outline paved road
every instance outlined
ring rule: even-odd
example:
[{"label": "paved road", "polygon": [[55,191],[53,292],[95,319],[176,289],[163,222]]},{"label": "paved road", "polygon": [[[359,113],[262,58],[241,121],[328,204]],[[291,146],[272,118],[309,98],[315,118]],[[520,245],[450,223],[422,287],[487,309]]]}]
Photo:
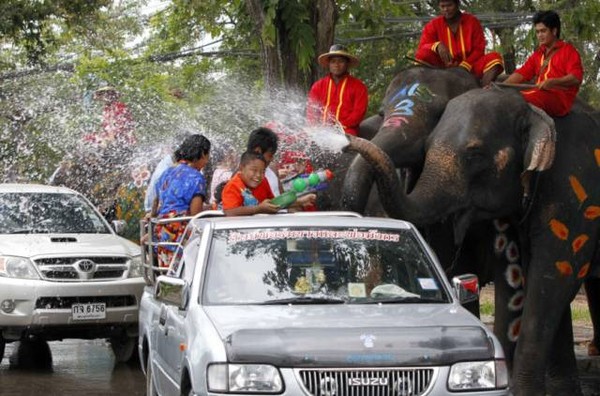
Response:
[{"label": "paved road", "polygon": [[[48,357],[44,352],[43,347],[36,346],[36,352],[27,355],[37,365],[42,366],[35,369],[15,368],[10,366],[9,357],[14,352],[16,344],[9,344],[3,360],[0,365],[0,395],[5,396],[76,396],[109,396],[113,395],[140,396],[145,395],[145,379],[140,369],[126,364],[115,364],[113,355],[107,343],[101,340],[88,341],[82,340],[69,340],[49,343],[52,356],[52,365],[44,364]],[[580,358],[579,365],[585,396],[600,396],[600,357],[582,360],[583,348],[579,347],[578,354]],[[591,367],[581,366],[589,364]]]},{"label": "paved road", "polygon": [[145,379],[140,369],[126,364],[115,364],[113,355],[108,344],[102,340],[65,340],[67,341],[49,343],[52,357],[52,366],[44,363],[49,358],[42,347],[36,345],[36,352],[27,355],[33,359],[32,363],[42,367],[34,368],[15,368],[10,366],[9,357],[14,351],[17,344],[8,344],[6,349],[5,356],[0,365],[0,395],[5,396],[36,396],[40,395],[49,396],[101,396],[121,395],[132,396],[143,396],[145,392]]}]

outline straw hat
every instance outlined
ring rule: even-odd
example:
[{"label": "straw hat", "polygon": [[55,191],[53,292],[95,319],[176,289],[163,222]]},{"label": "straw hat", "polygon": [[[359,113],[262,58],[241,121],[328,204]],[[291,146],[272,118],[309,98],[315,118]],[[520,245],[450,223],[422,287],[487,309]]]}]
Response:
[{"label": "straw hat", "polygon": [[94,93],[95,96],[99,96],[105,94],[111,93],[115,95],[120,96],[120,94],[116,89],[115,87],[108,85],[97,89]]},{"label": "straw hat", "polygon": [[330,48],[329,52],[323,54],[318,57],[318,63],[324,68],[328,68],[330,58],[334,56],[341,56],[347,58],[349,62],[348,67],[354,67],[358,65],[360,61],[357,57],[353,55],[348,52],[346,47],[342,45],[338,44],[333,44]]}]

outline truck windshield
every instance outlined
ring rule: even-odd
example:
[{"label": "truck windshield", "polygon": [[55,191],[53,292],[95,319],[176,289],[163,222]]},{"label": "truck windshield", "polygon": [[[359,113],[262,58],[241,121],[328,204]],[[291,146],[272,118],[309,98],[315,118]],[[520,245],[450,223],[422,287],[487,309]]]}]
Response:
[{"label": "truck windshield", "polygon": [[215,231],[210,252],[203,295],[205,304],[308,304],[347,303],[358,304],[381,303],[444,303],[450,300],[431,259],[412,231],[405,229],[321,228],[317,227],[301,228],[287,228],[220,230]]},{"label": "truck windshield", "polygon": [[110,229],[89,203],[79,196],[74,194],[48,193],[1,193],[0,198],[0,234],[25,234],[48,233],[110,233]]}]

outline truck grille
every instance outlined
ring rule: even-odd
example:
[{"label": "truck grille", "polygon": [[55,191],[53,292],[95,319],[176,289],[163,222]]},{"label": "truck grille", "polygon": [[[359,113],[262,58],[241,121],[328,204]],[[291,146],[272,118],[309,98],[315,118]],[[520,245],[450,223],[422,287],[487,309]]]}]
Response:
[{"label": "truck grille", "polygon": [[43,278],[50,281],[88,281],[114,279],[123,278],[128,268],[128,257],[108,256],[109,257],[98,256],[91,256],[89,257],[60,257],[42,258],[34,260]]},{"label": "truck grille", "polygon": [[136,297],[133,295],[122,295],[120,296],[91,296],[69,297],[41,297],[36,300],[35,309],[64,309],[71,308],[72,304],[77,303],[98,303],[105,302],[107,308],[136,306]]},{"label": "truck grille", "polygon": [[299,376],[304,387],[309,394],[315,396],[416,396],[425,394],[432,384],[436,368],[417,368],[395,369],[321,369],[299,370]]}]

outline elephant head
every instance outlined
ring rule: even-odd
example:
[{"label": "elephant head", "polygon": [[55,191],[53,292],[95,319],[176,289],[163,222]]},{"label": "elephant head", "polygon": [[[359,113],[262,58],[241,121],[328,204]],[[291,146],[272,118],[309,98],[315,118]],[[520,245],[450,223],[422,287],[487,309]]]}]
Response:
[{"label": "elephant head", "polygon": [[[405,167],[420,168],[424,158],[424,142],[437,123],[447,103],[450,99],[478,86],[476,79],[469,73],[460,68],[446,69],[439,69],[424,67],[413,67],[400,72],[388,86],[382,105],[382,121],[378,130],[371,140],[376,145],[386,152],[393,162],[396,168]],[[357,156],[351,164],[344,181],[342,202],[346,209],[363,212],[374,180],[371,168],[363,158]]]},{"label": "elephant head", "polygon": [[509,215],[520,209],[523,192],[521,177],[524,171],[540,171],[549,168],[553,157],[553,145],[551,133],[543,119],[529,108],[517,92],[507,91],[475,89],[467,92],[449,101],[442,116],[424,145],[425,155],[423,170],[413,190],[408,194],[395,171],[396,163],[376,144],[353,138],[348,148],[359,152],[363,158],[373,166],[379,190],[381,203],[390,217],[407,219],[418,225],[428,225],[453,215],[455,222],[455,238],[461,239],[469,223],[482,219],[492,219]]}]

